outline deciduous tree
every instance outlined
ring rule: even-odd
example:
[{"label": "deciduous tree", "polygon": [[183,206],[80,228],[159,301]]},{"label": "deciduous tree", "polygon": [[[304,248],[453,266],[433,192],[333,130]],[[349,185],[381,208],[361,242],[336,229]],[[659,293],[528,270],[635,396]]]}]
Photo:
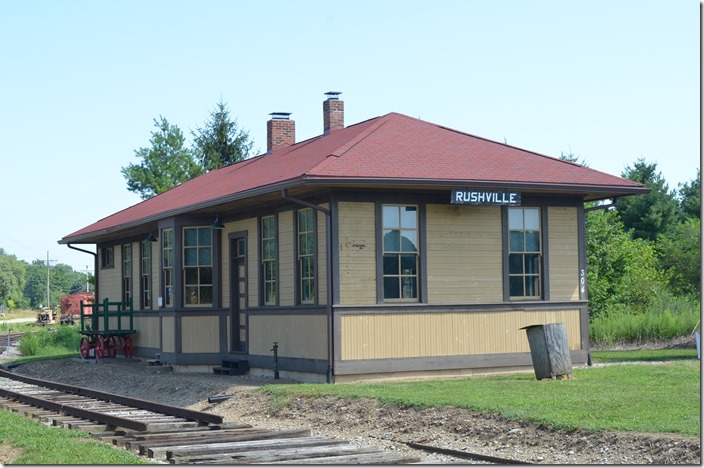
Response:
[{"label": "deciduous tree", "polygon": [[178,126],[170,124],[165,117],[161,116],[158,120],[154,118],[154,124],[157,130],[153,131],[150,141],[152,147],[135,150],[135,156],[141,160],[140,164],[130,164],[122,169],[123,175],[127,181],[128,190],[139,194],[142,199],[147,199],[172,188],[203,173],[203,169],[195,160],[193,152],[190,148],[184,146],[185,141],[183,133]]}]

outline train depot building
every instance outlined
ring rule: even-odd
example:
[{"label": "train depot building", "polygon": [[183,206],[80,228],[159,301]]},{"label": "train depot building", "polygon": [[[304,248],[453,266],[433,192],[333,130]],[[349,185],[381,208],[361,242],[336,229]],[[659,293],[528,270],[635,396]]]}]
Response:
[{"label": "train depot building", "polygon": [[560,322],[566,325],[571,361],[585,364],[589,352],[586,277],[585,203],[647,193],[643,185],[585,167],[396,113],[345,126],[343,102],[335,92],[323,101],[323,134],[305,141],[295,142],[295,122],[286,113],[275,113],[267,123],[267,153],[210,172],[67,235],[58,242],[80,250],[84,244],[96,245],[96,301],[132,301],[134,309],[134,355],[166,362],[179,370],[208,371],[225,359],[239,364],[251,374],[272,375],[275,348],[280,375],[304,381],[335,383],[393,378],[432,378],[530,369],[532,362],[525,326]]}]

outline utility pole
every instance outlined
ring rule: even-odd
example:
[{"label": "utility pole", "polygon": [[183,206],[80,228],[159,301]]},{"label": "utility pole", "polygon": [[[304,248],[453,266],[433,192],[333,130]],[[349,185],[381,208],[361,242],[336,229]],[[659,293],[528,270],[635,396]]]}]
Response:
[{"label": "utility pole", "polygon": [[90,271],[88,266],[87,265],[85,270],[86,274],[86,292],[90,292],[89,283],[89,273]]},{"label": "utility pole", "polygon": [[50,262],[56,262],[56,260],[50,260],[49,257],[49,251],[47,251],[47,261],[46,259],[47,265],[47,302],[46,306],[51,308],[50,301]]}]

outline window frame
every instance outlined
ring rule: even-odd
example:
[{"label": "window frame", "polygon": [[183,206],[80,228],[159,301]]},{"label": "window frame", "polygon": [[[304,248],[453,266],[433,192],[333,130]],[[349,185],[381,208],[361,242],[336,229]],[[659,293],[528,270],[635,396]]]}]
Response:
[{"label": "window frame", "polygon": [[[183,276],[182,285],[182,291],[183,305],[186,307],[193,307],[214,306],[215,284],[214,272],[215,268],[214,261],[215,252],[213,230],[210,226],[184,226],[181,228],[182,236],[181,246],[182,272]],[[186,245],[189,238],[187,231],[195,231],[195,237],[196,243],[193,245]],[[188,250],[195,254],[196,263],[192,265],[188,264]],[[195,270],[196,282],[188,282],[190,276],[188,269]],[[208,295],[203,293],[209,290],[210,294],[210,302],[202,302],[202,298]],[[210,283],[202,282],[207,279],[206,270],[210,269]],[[202,258],[209,259],[209,263],[201,263]],[[191,297],[195,297],[197,302],[192,302]],[[200,244],[206,239],[207,243]]]},{"label": "window frame", "polygon": [[122,244],[121,253],[122,254],[121,263],[122,267],[121,272],[121,290],[122,302],[129,302],[132,298],[132,293],[133,287],[132,283],[133,275],[133,266],[132,243]]},{"label": "window frame", "polygon": [[[296,303],[299,305],[314,305],[318,303],[318,259],[317,252],[318,248],[317,229],[317,212],[311,208],[304,208],[296,211],[296,230],[295,237],[296,259]],[[312,252],[302,252],[302,237],[306,237],[309,242],[312,238]],[[309,230],[301,231],[301,217],[304,213],[312,225]],[[312,275],[308,276],[304,276],[305,269],[303,263],[307,261],[311,263]],[[309,282],[309,286],[308,290],[313,296],[309,299],[305,299],[305,282]],[[304,244],[309,246],[311,245],[307,242]]]},{"label": "window frame", "polygon": [[[376,202],[377,260],[377,302],[381,304],[402,304],[425,303],[426,278],[424,273],[425,269],[425,239],[424,235],[425,215],[425,205],[420,203],[390,201]],[[416,210],[415,222],[416,244],[415,258],[416,262],[416,275],[404,275],[400,273],[401,261],[401,256],[405,254],[400,242],[398,251],[386,251],[384,243],[384,233],[387,227],[394,229],[391,225],[387,226],[384,220],[384,207],[393,207],[400,208],[413,206]],[[385,298],[385,277],[399,277],[399,292],[402,296],[403,284],[402,277],[415,277],[415,298]],[[386,275],[384,269],[384,255],[398,255],[399,260],[399,275]],[[399,212],[399,232],[401,229],[401,212]]]},{"label": "window frame", "polygon": [[174,274],[175,256],[174,247],[175,237],[173,228],[167,228],[162,230],[160,246],[161,254],[161,291],[162,303],[159,307],[167,308],[171,308],[175,307],[174,287]]},{"label": "window frame", "polygon": [[141,309],[146,310],[152,308],[153,300],[152,268],[153,256],[153,242],[150,240],[143,240],[140,244],[140,289]]},{"label": "window frame", "polygon": [[109,269],[114,268],[114,245],[109,247],[104,247],[100,249],[100,269]]},{"label": "window frame", "polygon": [[[260,280],[260,304],[263,306],[278,306],[279,300],[279,266],[278,255],[279,251],[278,232],[278,215],[276,214],[265,216],[261,216],[259,222],[259,243],[260,265],[261,271],[259,276]],[[273,221],[273,237],[264,237],[265,231],[264,226],[266,221]],[[264,241],[273,242],[273,256],[270,257],[266,254],[271,253],[271,249],[267,249]],[[273,298],[268,296],[268,284],[273,284]],[[273,273],[273,279],[267,279],[267,272]],[[271,225],[268,230],[271,232]]]},{"label": "window frame", "polygon": [[[503,255],[504,302],[528,302],[549,301],[548,251],[548,211],[546,206],[538,205],[524,205],[515,207],[503,207],[502,213]],[[537,223],[539,231],[538,238],[540,245],[539,251],[532,250],[512,251],[511,244],[511,232],[523,231],[524,233],[532,229],[525,229],[525,218],[522,217],[523,230],[511,229],[510,222],[510,210],[522,210],[524,217],[526,209],[537,210],[539,218]],[[517,296],[511,295],[511,277],[524,276],[523,290],[525,294],[525,276],[538,276],[540,290],[538,295],[528,296]],[[511,273],[511,255],[521,254],[526,255],[538,255],[538,263],[539,273],[534,275],[525,272],[525,256],[523,260],[523,273]]]}]

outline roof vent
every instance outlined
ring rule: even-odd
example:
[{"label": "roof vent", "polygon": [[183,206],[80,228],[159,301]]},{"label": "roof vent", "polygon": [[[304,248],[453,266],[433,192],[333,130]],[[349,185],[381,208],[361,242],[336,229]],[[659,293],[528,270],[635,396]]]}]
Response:
[{"label": "roof vent", "polygon": [[341,92],[334,91],[330,91],[325,93],[325,95],[329,98],[327,99],[332,99],[336,100],[340,98],[337,97],[341,94]]},{"label": "roof vent", "polygon": [[270,115],[272,119],[280,119],[289,120],[289,115],[290,117],[291,113],[283,112],[273,112],[268,115]]}]

